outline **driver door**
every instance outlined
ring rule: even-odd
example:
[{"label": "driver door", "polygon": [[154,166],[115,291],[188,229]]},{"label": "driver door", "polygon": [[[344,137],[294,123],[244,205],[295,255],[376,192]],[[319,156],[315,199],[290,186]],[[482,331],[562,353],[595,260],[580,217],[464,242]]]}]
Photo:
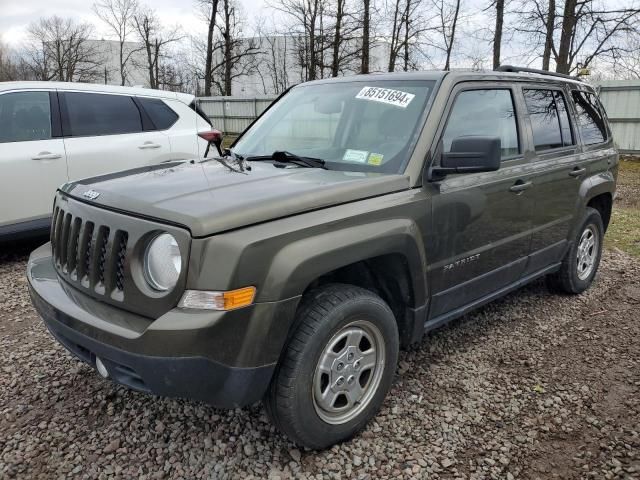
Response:
[{"label": "driver door", "polygon": [[449,101],[448,118],[441,134],[440,151],[448,152],[454,138],[473,135],[496,136],[501,139],[501,165],[499,171],[478,173],[450,174],[435,185],[438,192],[433,195],[433,230],[430,234],[433,246],[430,276],[433,295],[430,310],[430,320],[474,304],[498,290],[512,285],[520,279],[525,269],[530,248],[531,230],[530,212],[534,205],[530,190],[533,184],[523,152],[525,142],[518,124],[517,107],[519,101],[515,90],[508,84],[498,86],[493,82],[489,84],[467,84],[454,90]]}]

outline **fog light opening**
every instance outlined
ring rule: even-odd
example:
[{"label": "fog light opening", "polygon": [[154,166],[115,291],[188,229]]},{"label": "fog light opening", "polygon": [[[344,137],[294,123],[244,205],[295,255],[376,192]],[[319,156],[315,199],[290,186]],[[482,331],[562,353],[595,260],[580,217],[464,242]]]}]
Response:
[{"label": "fog light opening", "polygon": [[106,367],[102,361],[99,357],[96,357],[95,363],[97,371],[101,377],[105,378],[105,379],[109,377],[109,373]]}]

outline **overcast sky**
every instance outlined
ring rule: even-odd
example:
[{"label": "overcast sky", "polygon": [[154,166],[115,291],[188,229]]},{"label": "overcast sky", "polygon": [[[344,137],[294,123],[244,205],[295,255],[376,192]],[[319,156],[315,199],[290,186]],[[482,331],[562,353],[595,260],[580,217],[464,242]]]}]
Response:
[{"label": "overcast sky", "polygon": [[[100,38],[107,35],[91,10],[92,0],[0,0],[0,34],[3,40],[11,45],[16,45],[25,39],[27,26],[32,22],[41,17],[55,15],[89,21],[96,26],[96,37]],[[185,32],[196,33],[204,28],[204,24],[198,16],[192,0],[141,0],[141,3],[154,7],[165,26],[180,25]],[[241,0],[245,14],[249,17],[250,25],[255,17],[266,12],[264,0]]]}]

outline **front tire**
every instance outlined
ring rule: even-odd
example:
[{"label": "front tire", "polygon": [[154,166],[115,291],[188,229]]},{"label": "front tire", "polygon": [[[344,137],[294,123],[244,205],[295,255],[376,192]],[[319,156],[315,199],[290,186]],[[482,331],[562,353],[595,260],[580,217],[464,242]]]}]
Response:
[{"label": "front tire", "polygon": [[553,291],[571,294],[580,294],[591,285],[596,274],[601,257],[604,235],[604,227],[600,213],[595,209],[587,206],[580,227],[570,249],[563,260],[560,270],[547,277],[549,287]]},{"label": "front tire", "polygon": [[399,344],[397,327],[393,313],[381,298],[368,290],[349,285],[333,284],[312,291],[303,298],[290,339],[264,400],[266,412],[276,427],[299,445],[312,449],[322,449],[349,438],[361,430],[378,411],[392,383],[397,363]]}]

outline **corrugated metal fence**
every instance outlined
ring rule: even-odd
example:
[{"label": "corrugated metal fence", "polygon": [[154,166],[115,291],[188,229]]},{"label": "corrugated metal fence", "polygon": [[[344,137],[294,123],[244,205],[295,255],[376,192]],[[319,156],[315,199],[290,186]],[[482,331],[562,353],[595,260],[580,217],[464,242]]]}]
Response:
[{"label": "corrugated metal fence", "polygon": [[640,80],[621,80],[619,81],[610,81],[602,82],[598,87],[600,98],[604,106],[610,121],[613,132],[614,139],[622,153],[640,153]]},{"label": "corrugated metal fence", "polygon": [[202,97],[197,99],[198,104],[203,111],[211,120],[215,128],[220,130],[227,135],[237,135],[246,129],[255,118],[259,115],[275,100],[276,96],[265,96],[263,97],[250,98],[242,97]]},{"label": "corrugated metal fence", "polygon": [[[601,100],[606,110],[613,129],[614,137],[622,153],[640,153],[640,80],[605,81],[597,86]],[[229,135],[236,135],[240,133],[275,100],[276,96],[266,96],[253,98],[239,97],[202,97],[197,100],[203,111],[208,115],[215,127]]]}]

